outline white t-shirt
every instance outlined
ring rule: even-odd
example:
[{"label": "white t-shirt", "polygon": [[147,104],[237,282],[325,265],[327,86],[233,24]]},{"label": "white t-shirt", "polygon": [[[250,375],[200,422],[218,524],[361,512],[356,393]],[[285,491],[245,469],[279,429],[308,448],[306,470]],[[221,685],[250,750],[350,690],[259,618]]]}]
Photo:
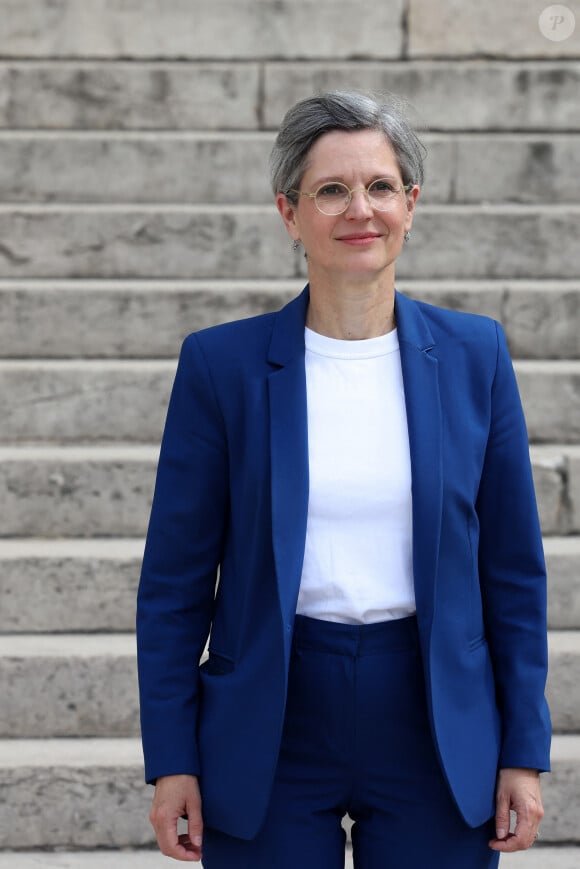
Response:
[{"label": "white t-shirt", "polygon": [[343,623],[369,623],[404,617],[415,612],[412,560],[412,513],[410,453],[397,330],[372,339],[350,341],[330,338],[305,328],[306,373],[310,487],[305,552],[297,612],[314,618]]}]

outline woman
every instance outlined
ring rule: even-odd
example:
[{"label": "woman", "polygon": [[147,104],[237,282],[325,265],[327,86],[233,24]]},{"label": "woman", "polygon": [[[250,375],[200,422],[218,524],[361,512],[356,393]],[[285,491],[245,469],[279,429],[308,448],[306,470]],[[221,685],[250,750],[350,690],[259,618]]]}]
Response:
[{"label": "woman", "polygon": [[[410,233],[423,176],[421,146],[396,102],[347,93],[330,93],[302,101],[286,114],[271,157],[277,206],[293,244],[304,246],[310,285],[280,312],[203,330],[185,340],[169,407],[139,592],[138,635],[143,737],[147,781],[157,783],[151,817],[162,852],[179,860],[200,860],[202,848],[205,868],[336,869],[344,864],[343,816],[352,817],[353,859],[358,869],[481,869],[498,865],[499,853],[530,847],[542,816],[539,772],[549,768],[550,721],[544,697],[547,652],[545,570],[523,415],[503,332],[495,321],[416,303],[395,292],[395,262]],[[188,815],[188,833],[177,838],[177,818]],[[509,833],[509,809],[517,812],[516,831]],[[209,658],[197,665],[209,634]]]}]

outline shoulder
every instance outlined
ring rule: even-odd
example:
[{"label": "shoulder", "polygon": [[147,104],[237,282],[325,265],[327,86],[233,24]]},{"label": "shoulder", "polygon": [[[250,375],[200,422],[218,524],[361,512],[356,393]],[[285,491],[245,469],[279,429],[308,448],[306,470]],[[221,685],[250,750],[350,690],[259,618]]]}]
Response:
[{"label": "shoulder", "polygon": [[465,341],[497,343],[498,328],[501,331],[501,325],[495,320],[485,315],[469,313],[445,308],[421,301],[412,300],[427,322],[433,334],[435,339],[452,339]]},{"label": "shoulder", "polygon": [[[437,356],[442,359],[446,358],[470,365],[483,364],[485,368],[494,367],[499,354],[509,356],[506,339],[501,324],[497,321],[487,316],[448,309],[406,297],[401,297],[404,310],[404,323],[413,322],[415,326],[412,333],[415,337],[420,334],[424,342],[428,335]],[[422,324],[417,329],[417,323]]]}]

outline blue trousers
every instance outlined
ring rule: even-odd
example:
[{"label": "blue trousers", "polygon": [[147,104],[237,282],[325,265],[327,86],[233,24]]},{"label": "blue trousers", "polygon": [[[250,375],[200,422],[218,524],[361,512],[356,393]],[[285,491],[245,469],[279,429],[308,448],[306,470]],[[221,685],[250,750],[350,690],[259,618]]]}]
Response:
[{"label": "blue trousers", "polygon": [[[345,625],[296,616],[285,723],[275,781],[266,818],[256,838],[247,842],[208,828],[204,831],[203,867],[211,869],[344,869],[345,833],[340,822],[347,813],[353,821],[352,834],[354,869],[491,869],[498,866],[499,855],[488,848],[487,841],[494,836],[493,819],[475,830],[467,826],[458,812],[440,768],[429,726],[416,617],[367,625]],[[248,781],[248,799],[253,785]]]}]

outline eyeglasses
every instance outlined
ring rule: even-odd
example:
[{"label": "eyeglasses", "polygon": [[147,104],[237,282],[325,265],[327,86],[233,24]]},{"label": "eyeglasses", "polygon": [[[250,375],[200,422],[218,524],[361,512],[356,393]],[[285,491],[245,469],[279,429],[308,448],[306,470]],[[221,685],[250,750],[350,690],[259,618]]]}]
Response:
[{"label": "eyeglasses", "polygon": [[346,211],[351,202],[353,193],[360,191],[364,192],[371,207],[380,211],[386,211],[391,207],[397,195],[412,188],[414,184],[398,185],[390,179],[382,178],[373,181],[366,187],[352,189],[342,182],[328,182],[322,185],[313,194],[293,189],[286,191],[313,199],[316,207],[321,213],[330,216],[336,216]]}]

